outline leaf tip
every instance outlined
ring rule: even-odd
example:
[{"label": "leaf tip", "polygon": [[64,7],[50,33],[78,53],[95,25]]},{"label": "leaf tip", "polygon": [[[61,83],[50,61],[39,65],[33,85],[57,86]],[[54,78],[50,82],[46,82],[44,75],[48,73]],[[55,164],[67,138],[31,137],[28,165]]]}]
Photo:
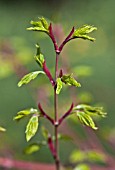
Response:
[{"label": "leaf tip", "polygon": [[23,86],[22,85],[19,81],[18,86],[19,87]]}]

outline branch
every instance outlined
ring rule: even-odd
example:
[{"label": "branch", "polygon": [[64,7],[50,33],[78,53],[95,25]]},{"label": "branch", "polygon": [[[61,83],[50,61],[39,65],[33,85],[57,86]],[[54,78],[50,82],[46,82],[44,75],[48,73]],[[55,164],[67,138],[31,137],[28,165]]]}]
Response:
[{"label": "branch", "polygon": [[56,53],[59,53],[59,51],[57,43],[54,36],[52,28],[52,24],[50,22],[49,31],[49,35],[54,45],[54,46]]},{"label": "branch", "polygon": [[61,124],[64,119],[68,116],[69,116],[69,115],[71,112],[73,108],[74,104],[72,103],[70,108],[59,120],[59,126]]},{"label": "branch", "polygon": [[43,66],[43,70],[46,74],[50,81],[53,87],[54,85],[55,87],[55,81],[54,81],[50,72],[47,66],[46,67],[46,62],[44,60]]},{"label": "branch", "polygon": [[51,135],[49,135],[48,138],[48,145],[51,152],[54,158],[55,160],[57,155],[57,154],[52,140]]},{"label": "branch", "polygon": [[64,41],[62,43],[59,48],[60,53],[61,52],[64,46],[69,40],[74,32],[74,26],[71,31]]},{"label": "branch", "polygon": [[54,126],[54,121],[51,117],[46,114],[42,108],[41,104],[39,102],[38,107],[41,112],[42,116],[43,114],[43,117],[47,118]]}]

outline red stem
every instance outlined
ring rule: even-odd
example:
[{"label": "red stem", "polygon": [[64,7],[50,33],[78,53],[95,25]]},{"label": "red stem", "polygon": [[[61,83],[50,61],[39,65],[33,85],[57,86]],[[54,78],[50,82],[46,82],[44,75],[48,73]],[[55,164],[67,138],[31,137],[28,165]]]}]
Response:
[{"label": "red stem", "polygon": [[69,107],[69,109],[59,120],[59,126],[65,118],[70,115],[70,114],[72,110],[74,105],[73,104],[72,102],[70,109]]},{"label": "red stem", "polygon": [[50,22],[49,31],[49,35],[54,45],[54,46],[56,53],[59,53],[59,49],[56,41],[54,36],[52,28],[52,24]]},{"label": "red stem", "polygon": [[[59,170],[60,168],[60,163],[59,159],[58,146],[59,148],[58,143],[58,112],[57,107],[58,101],[58,97],[56,93],[56,85],[54,88],[54,106],[55,120],[55,143],[56,157],[55,162],[56,166],[56,170]],[[55,71],[55,83],[58,76],[58,58],[59,56],[56,52],[56,56]]]},{"label": "red stem", "polygon": [[74,26],[71,31],[64,41],[62,43],[59,48],[60,53],[61,52],[65,44],[70,40],[72,35],[74,32]]},{"label": "red stem", "polygon": [[43,70],[46,74],[50,81],[53,87],[55,85],[55,81],[54,81],[50,72],[46,64],[46,61],[44,61],[43,66]]},{"label": "red stem", "polygon": [[54,158],[55,159],[56,159],[56,155],[57,155],[53,142],[50,134],[49,133],[48,140],[48,145],[51,152]]},{"label": "red stem", "polygon": [[51,117],[46,114],[42,108],[41,104],[39,102],[38,107],[41,112],[42,116],[43,114],[43,117],[47,118],[54,126],[54,121]]}]

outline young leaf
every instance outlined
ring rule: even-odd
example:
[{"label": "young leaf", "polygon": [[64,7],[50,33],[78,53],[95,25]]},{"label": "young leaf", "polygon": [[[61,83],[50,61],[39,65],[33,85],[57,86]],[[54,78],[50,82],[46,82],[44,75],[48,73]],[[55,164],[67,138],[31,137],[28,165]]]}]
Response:
[{"label": "young leaf", "polygon": [[26,116],[28,116],[30,114],[38,114],[38,110],[36,109],[31,108],[29,109],[23,110],[18,112],[17,115],[18,116],[15,116],[13,120],[19,120]]},{"label": "young leaf", "polygon": [[28,141],[34,136],[37,131],[38,127],[38,115],[33,115],[30,119],[26,127],[26,132],[25,130],[26,136],[26,140]]},{"label": "young leaf", "polygon": [[0,132],[5,132],[6,130],[6,129],[0,126]]},{"label": "young leaf", "polygon": [[103,107],[95,107],[84,104],[79,104],[81,105],[77,105],[76,108],[75,106],[73,110],[78,110],[83,111],[88,114],[91,115],[98,115],[102,117],[106,117],[107,113],[103,111]]},{"label": "young leaf", "polygon": [[42,71],[34,71],[36,72],[32,72],[26,75],[19,81],[18,86],[19,87],[20,87],[24,84],[28,84],[31,80],[35,79],[38,75],[38,74],[42,73],[40,74],[46,74]]},{"label": "young leaf", "polygon": [[39,18],[43,26],[47,31],[49,27],[49,25],[47,21],[44,17],[40,18]]},{"label": "young leaf", "polygon": [[18,121],[25,117],[24,115],[18,115],[14,117],[13,120],[17,120]]},{"label": "young leaf", "polygon": [[63,75],[61,79],[63,83],[64,82],[66,84],[78,87],[81,87],[81,84],[76,81],[73,77],[73,74],[66,74],[68,75]]},{"label": "young leaf", "polygon": [[73,35],[73,38],[81,38],[87,40],[93,41],[96,39],[94,38],[93,38],[87,35],[88,34],[94,31],[95,30],[97,30],[97,28],[93,26],[87,25],[85,25],[80,28],[76,29]]},{"label": "young leaf", "polygon": [[41,55],[40,47],[37,43],[36,45],[37,51],[36,57],[35,55],[34,57],[36,61],[39,65],[41,67],[43,67],[44,59],[44,57],[42,53]]},{"label": "young leaf", "polygon": [[56,94],[59,94],[62,88],[62,83],[61,78],[57,78],[56,82],[57,82]]},{"label": "young leaf", "polygon": [[90,117],[92,116],[90,116],[84,112],[80,111],[78,111],[77,114],[77,116],[81,123],[92,128],[93,129],[97,130],[99,128],[96,127],[94,122],[92,118]]},{"label": "young leaf", "polygon": [[38,144],[32,144],[28,146],[24,149],[24,153],[27,154],[31,154],[35,152],[39,151],[40,147]]},{"label": "young leaf", "polygon": [[49,28],[49,24],[48,23],[45,19],[46,18],[41,17],[43,18],[39,18],[39,21],[32,21],[29,23],[33,26],[28,28],[27,29],[27,30],[38,31],[49,33],[49,29],[47,28]]}]

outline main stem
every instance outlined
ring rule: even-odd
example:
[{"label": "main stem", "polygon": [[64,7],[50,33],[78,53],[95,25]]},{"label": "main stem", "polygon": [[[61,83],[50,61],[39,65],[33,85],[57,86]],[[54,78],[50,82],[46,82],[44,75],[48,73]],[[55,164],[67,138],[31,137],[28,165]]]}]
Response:
[{"label": "main stem", "polygon": [[[55,160],[56,170],[59,170],[60,168],[59,154],[58,145],[58,97],[56,93],[56,85],[54,88],[54,106],[55,120],[55,130],[54,128],[55,132],[55,144],[56,156]],[[56,81],[56,80],[58,76],[58,59],[59,55],[57,53],[56,55],[55,70],[55,83]]]}]

